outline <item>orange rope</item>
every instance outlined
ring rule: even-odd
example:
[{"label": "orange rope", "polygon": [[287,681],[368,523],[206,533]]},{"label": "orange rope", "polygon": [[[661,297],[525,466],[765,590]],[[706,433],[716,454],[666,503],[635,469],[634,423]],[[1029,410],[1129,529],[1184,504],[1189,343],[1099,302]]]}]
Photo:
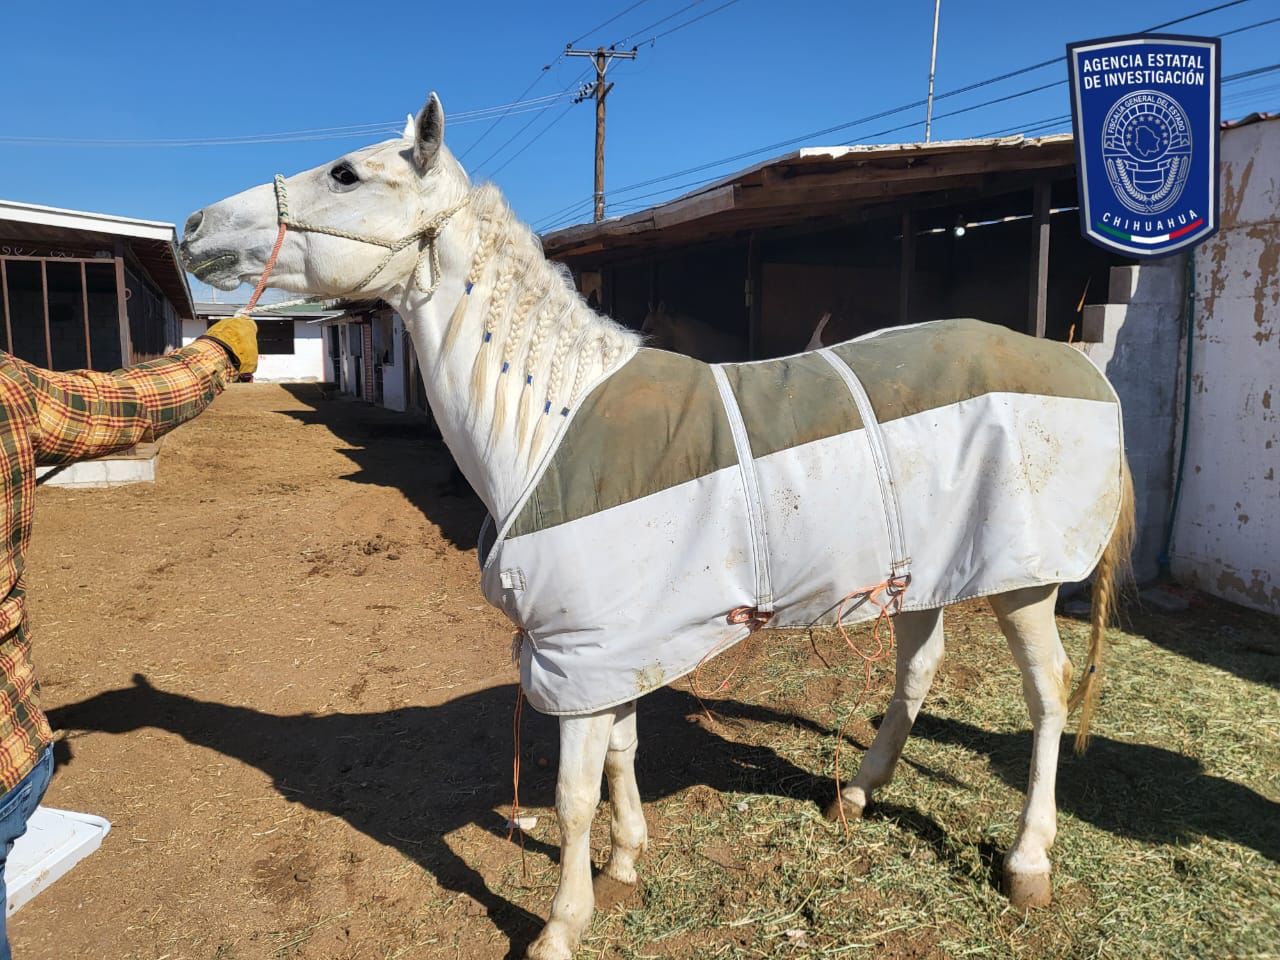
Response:
[{"label": "orange rope", "polygon": [[716,722],[715,716],[705,702],[704,695],[709,696],[723,692],[742,666],[741,660],[735,664],[712,693],[706,693],[700,689],[702,668],[706,662],[731,646],[745,642],[753,634],[765,625],[772,616],[772,612],[762,612],[753,607],[740,606],[729,612],[725,618],[729,624],[745,624],[748,628],[748,636],[737,640],[731,639],[718,644],[702,657],[693,672],[690,682],[690,689],[707,718],[712,723]]},{"label": "orange rope", "polygon": [[243,312],[246,316],[253,310],[266,287],[271,273],[275,265],[287,231],[287,223],[280,221],[278,234],[259,281],[250,299],[244,308]]},{"label": "orange rope", "polygon": [[[872,665],[885,659],[894,646],[895,634],[892,617],[900,612],[909,581],[909,576],[894,576],[876,585],[860,588],[845,595],[838,604],[835,624],[842,638],[851,651],[864,661],[864,687],[837,730],[833,763],[837,810],[847,838],[850,830],[841,793],[841,749],[845,728],[870,691],[872,680]],[[874,621],[871,635],[876,648],[869,653],[858,648],[849,637],[843,622],[847,603],[855,598],[860,598],[851,610],[871,602],[879,611]],[[881,626],[887,626],[887,640],[881,636]]]},{"label": "orange rope", "polygon": [[527,865],[525,855],[525,839],[523,830],[518,824],[520,809],[519,791],[521,767],[521,731],[524,700],[522,683],[517,682],[516,701],[513,717],[513,734],[514,744],[513,767],[513,796],[506,840],[510,841],[514,833],[518,831],[521,854],[522,873],[524,878],[528,878]]}]

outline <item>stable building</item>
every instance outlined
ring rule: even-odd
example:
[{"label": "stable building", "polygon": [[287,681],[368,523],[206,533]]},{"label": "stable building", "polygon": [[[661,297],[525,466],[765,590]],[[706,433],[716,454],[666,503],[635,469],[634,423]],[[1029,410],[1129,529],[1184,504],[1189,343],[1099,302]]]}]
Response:
[{"label": "stable building", "polygon": [[1039,336],[1071,342],[1104,370],[1123,402],[1127,451],[1138,500],[1138,540],[1134,560],[1139,580],[1167,572],[1228,599],[1280,613],[1280,510],[1275,478],[1280,475],[1280,405],[1272,396],[1280,377],[1280,273],[1280,121],[1262,113],[1223,126],[1221,173],[1221,233],[1196,250],[1140,263],[1094,246],[1080,236],[1073,137],[1069,135],[994,138],[924,143],[806,148],[753,166],[665,203],[605,221],[558,229],[542,236],[546,255],[571,267],[580,290],[614,318],[638,328],[657,304],[677,322],[739,340],[742,358],[774,358],[807,348],[823,315],[832,315],[820,341],[829,344],[889,326],[949,317],[975,317]]},{"label": "stable building", "polygon": [[322,321],[328,358],[329,378],[343,395],[400,412],[428,413],[425,389],[417,356],[402,316],[384,301],[349,300],[338,303],[338,314]]},{"label": "stable building", "polygon": [[161,355],[179,344],[181,323],[194,317],[193,300],[177,247],[177,236],[173,224],[0,200],[0,309],[3,313],[0,344],[7,352],[40,366],[57,370],[84,368],[107,371]]},{"label": "stable building", "polygon": [[[0,200],[0,349],[38,366],[59,371],[86,369],[107,372],[163,355],[179,345],[182,325],[195,317],[193,300],[178,251],[176,228],[168,223]],[[58,486],[97,487],[154,480],[160,444],[148,443],[96,460],[37,470],[43,482]]]},{"label": "stable building", "polygon": [[[280,306],[258,305],[250,315],[258,327],[259,365],[252,379],[257,381],[280,382],[318,382],[331,380],[331,367],[326,348],[323,322],[343,316],[344,311],[324,302]],[[207,327],[220,320],[243,312],[244,304],[209,302],[197,302],[194,319],[183,324],[182,343],[186,345],[204,333]]]}]

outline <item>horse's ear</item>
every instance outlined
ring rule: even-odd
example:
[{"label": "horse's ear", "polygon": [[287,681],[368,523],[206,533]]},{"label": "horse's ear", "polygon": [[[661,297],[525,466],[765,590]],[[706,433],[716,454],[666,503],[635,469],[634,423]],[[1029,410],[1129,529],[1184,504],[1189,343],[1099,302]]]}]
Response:
[{"label": "horse's ear", "polygon": [[434,91],[429,94],[428,100],[418,115],[415,126],[414,159],[420,170],[424,172],[432,165],[443,142],[444,130],[444,112],[439,98]]}]

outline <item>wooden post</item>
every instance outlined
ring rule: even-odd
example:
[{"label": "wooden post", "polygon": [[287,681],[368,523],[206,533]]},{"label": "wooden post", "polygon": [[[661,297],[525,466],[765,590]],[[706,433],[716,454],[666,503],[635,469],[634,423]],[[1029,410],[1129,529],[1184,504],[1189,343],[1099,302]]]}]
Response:
[{"label": "wooden post", "polygon": [[13,353],[12,327],[7,276],[7,266],[4,259],[0,259],[0,292],[2,292],[6,335],[7,339],[7,352]]},{"label": "wooden post", "polygon": [[80,271],[83,317],[84,322],[86,369],[92,369],[92,358],[90,338],[90,322],[87,298],[88,294],[86,268],[84,260],[79,263]]},{"label": "wooden post", "polygon": [[596,103],[595,167],[594,176],[594,222],[601,222],[604,218],[604,149],[606,108],[605,101],[612,84],[605,84],[604,77],[607,62],[602,48],[597,51],[595,63],[597,72]]},{"label": "wooden post", "polygon": [[[593,51],[566,49],[564,55],[571,57],[591,57],[593,61],[597,77],[591,95],[595,97],[596,107],[594,221],[598,222],[604,219],[604,150],[605,128],[605,99],[615,84],[605,82],[606,70],[613,59],[636,59],[636,51],[619,51],[600,47]],[[581,97],[574,101],[580,102]]]},{"label": "wooden post", "polygon": [[899,324],[910,323],[910,291],[913,280],[915,253],[914,237],[915,233],[915,220],[913,211],[907,210],[902,214],[901,227],[902,231],[899,296]]},{"label": "wooden post", "polygon": [[47,361],[47,368],[53,369],[52,357],[50,323],[48,298],[47,269],[46,261],[41,259],[41,279],[43,298],[43,314]]},{"label": "wooden post", "polygon": [[121,354],[120,367],[131,366],[132,360],[131,338],[126,302],[126,286],[123,255],[123,244],[117,240],[114,261],[115,269],[119,329],[120,334]]},{"label": "wooden post", "polygon": [[1041,338],[1045,337],[1047,322],[1047,287],[1049,263],[1050,225],[1050,183],[1046,180],[1038,180],[1033,187],[1033,205],[1031,259],[1029,274],[1028,333]]},{"label": "wooden post", "polygon": [[754,360],[760,358],[760,349],[762,314],[762,274],[757,233],[754,231],[749,235],[744,293],[748,316],[748,360]]}]

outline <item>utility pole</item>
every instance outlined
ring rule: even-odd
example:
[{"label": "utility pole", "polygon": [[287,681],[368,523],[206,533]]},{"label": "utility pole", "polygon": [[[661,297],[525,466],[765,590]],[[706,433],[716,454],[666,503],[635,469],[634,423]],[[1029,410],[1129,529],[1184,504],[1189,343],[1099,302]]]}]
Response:
[{"label": "utility pole", "polygon": [[930,68],[929,72],[926,117],[924,139],[926,143],[930,142],[936,59],[939,18],[940,0],[935,0]]},{"label": "utility pole", "polygon": [[613,59],[635,60],[637,50],[621,51],[601,47],[594,50],[577,50],[567,47],[564,56],[593,58],[597,78],[589,94],[584,93],[575,103],[589,95],[594,97],[596,106],[594,205],[594,220],[598,222],[604,219],[604,177],[605,101],[614,84],[605,82],[606,70]]}]

